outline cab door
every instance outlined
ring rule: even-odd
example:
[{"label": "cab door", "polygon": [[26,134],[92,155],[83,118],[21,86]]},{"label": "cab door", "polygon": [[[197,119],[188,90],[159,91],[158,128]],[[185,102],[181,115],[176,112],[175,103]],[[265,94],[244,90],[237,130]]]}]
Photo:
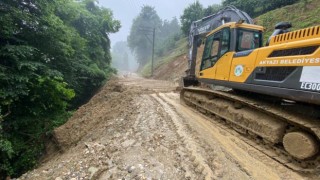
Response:
[{"label": "cab door", "polygon": [[224,80],[229,78],[230,66],[232,60],[232,56],[229,52],[230,48],[230,28],[224,28],[212,34],[207,37],[204,49],[204,51],[200,68],[199,78],[211,79],[215,79]]},{"label": "cab door", "polygon": [[221,31],[221,35],[220,46],[221,46],[219,54],[220,54],[219,60],[217,62],[215,66],[216,66],[216,71],[215,78],[213,79],[220,80],[224,80],[228,81],[229,79],[230,72],[232,60],[234,52],[229,52],[230,50],[230,30],[229,28],[225,28]]}]

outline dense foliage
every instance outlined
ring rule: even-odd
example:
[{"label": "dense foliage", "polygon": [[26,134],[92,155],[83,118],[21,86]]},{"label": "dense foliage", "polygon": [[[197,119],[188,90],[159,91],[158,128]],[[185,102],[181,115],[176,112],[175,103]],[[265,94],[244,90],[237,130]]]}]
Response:
[{"label": "dense foliage", "polygon": [[94,0],[75,1],[71,0],[1,0],[0,5],[0,122],[0,180],[8,175],[16,176],[34,166],[43,152],[44,141],[54,127],[62,124],[68,115],[67,111],[87,101],[91,96],[103,83],[110,74],[114,72],[110,65],[111,57],[110,52],[110,41],[107,34],[115,32],[120,28],[120,22],[114,19],[110,10],[97,6]]},{"label": "dense foliage", "polygon": [[224,6],[229,5],[233,5],[249,14],[250,16],[255,18],[256,17],[262,14],[272,10],[275,9],[288,5],[293,4],[299,1],[300,0],[224,0],[223,3]]},{"label": "dense foliage", "polygon": [[189,35],[190,27],[192,22],[198,20],[202,18],[218,12],[222,7],[221,5],[217,4],[213,4],[205,8],[198,2],[200,1],[196,1],[196,2],[191,4],[186,8],[185,8],[183,13],[180,17],[181,24],[181,29],[184,35],[187,36]]},{"label": "dense foliage", "polygon": [[167,52],[173,49],[175,44],[181,37],[181,28],[179,24],[178,20],[175,16],[171,21],[165,20],[163,21],[162,25],[157,32],[156,41],[156,48],[155,53],[157,56],[161,56],[165,54]]},{"label": "dense foliage", "polygon": [[284,6],[293,4],[299,1],[300,0],[223,0],[221,5],[215,4],[211,5],[206,8],[204,8],[197,0],[196,2],[191,4],[186,8],[185,8],[183,13],[180,18],[182,26],[181,28],[185,36],[188,36],[190,28],[192,22],[200,19],[209,15],[216,13],[224,7],[230,5],[232,5],[241,10],[247,13],[253,18],[254,18],[269,11],[279,8]]},{"label": "dense foliage", "polygon": [[152,54],[152,50],[153,30],[155,30],[155,53],[159,56],[170,49],[174,45],[175,37],[179,38],[180,31],[180,27],[177,18],[173,18],[171,21],[165,20],[161,20],[154,8],[150,6],[143,6],[140,13],[134,20],[128,38],[128,45],[134,54],[141,68],[143,66],[149,61]]},{"label": "dense foliage", "polygon": [[186,8],[185,8],[183,13],[180,18],[181,24],[182,25],[181,28],[184,34],[184,35],[188,36],[189,35],[190,27],[192,22],[200,19],[204,17],[203,7],[197,0],[196,3],[191,4]]},{"label": "dense foliage", "polygon": [[210,5],[206,8],[204,8],[203,13],[204,13],[204,17],[217,13],[220,9],[221,11],[222,5],[218,4],[213,4],[211,5]]}]

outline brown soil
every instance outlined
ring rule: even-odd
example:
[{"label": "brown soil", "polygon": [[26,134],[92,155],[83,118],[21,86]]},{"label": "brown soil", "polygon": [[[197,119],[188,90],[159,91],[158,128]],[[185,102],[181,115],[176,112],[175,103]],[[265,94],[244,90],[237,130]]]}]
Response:
[{"label": "brown soil", "polygon": [[23,175],[18,179],[53,179],[57,180],[66,179],[301,179],[306,177],[293,172],[249,145],[242,140],[232,131],[217,126],[213,121],[184,105],[180,104],[179,95],[175,90],[177,84],[165,81],[143,79],[131,74],[111,80],[106,86],[85,105],[81,107],[67,123],[55,130],[55,139],[61,151],[47,158],[46,162],[42,163],[38,168]]},{"label": "brown soil", "polygon": [[[154,70],[154,74],[152,78],[162,80],[172,81],[173,82],[178,83],[181,81],[181,77],[183,77],[186,75],[186,71],[188,68],[188,59],[187,54],[186,54],[179,56],[172,61],[169,62],[158,67]],[[197,68],[196,74],[198,74],[198,69],[200,69],[201,59],[204,48],[204,45],[202,45],[198,48],[198,52],[196,60],[196,70]]]},{"label": "brown soil", "polygon": [[155,69],[153,78],[162,80],[166,80],[178,83],[181,79],[181,77],[185,76],[186,74],[185,72],[188,68],[188,62],[187,55],[185,54],[180,56],[179,56],[172,61],[168,63],[158,67]]}]

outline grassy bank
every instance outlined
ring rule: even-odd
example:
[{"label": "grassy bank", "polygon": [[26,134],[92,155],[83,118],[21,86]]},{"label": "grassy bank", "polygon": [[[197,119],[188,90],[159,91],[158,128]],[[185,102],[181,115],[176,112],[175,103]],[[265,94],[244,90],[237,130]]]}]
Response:
[{"label": "grassy bank", "polygon": [[264,38],[265,42],[272,33],[276,24],[279,22],[291,22],[293,26],[291,30],[295,30],[309,27],[317,25],[320,25],[320,19],[318,16],[320,13],[320,5],[319,0],[301,0],[301,1],[295,4],[286,6],[282,8],[277,9],[264,14],[256,18],[256,20],[257,24],[265,27],[266,29],[265,28]]},{"label": "grassy bank", "polygon": [[[186,54],[187,50],[187,38],[183,38],[176,42],[175,47],[175,48],[170,51],[163,56],[161,57],[155,57],[154,68],[155,69],[174,60],[178,57],[184,54]],[[140,73],[144,77],[150,77],[151,75],[151,59],[143,68]],[[175,69],[171,70],[174,71],[174,70]]]}]

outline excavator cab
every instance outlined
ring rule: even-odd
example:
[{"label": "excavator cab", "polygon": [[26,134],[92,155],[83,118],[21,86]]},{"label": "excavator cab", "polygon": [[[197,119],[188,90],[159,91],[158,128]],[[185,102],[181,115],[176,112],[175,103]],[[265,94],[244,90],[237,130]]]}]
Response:
[{"label": "excavator cab", "polygon": [[262,36],[262,32],[261,30],[241,28],[234,28],[226,27],[219,30],[208,35],[205,42],[204,52],[202,57],[201,70],[211,67],[217,62],[219,58],[226,54],[228,52],[237,52],[246,51],[262,47],[263,43]]},{"label": "excavator cab", "polygon": [[206,37],[203,53],[201,60],[201,64],[199,70],[198,77],[203,78],[221,80],[229,80],[230,76],[232,63],[234,58],[239,57],[245,56],[251,53],[255,49],[259,48],[263,46],[262,37],[262,33],[263,29],[261,26],[246,24],[242,24],[233,22],[231,23],[227,23],[223,25],[215,30],[209,33]]}]

